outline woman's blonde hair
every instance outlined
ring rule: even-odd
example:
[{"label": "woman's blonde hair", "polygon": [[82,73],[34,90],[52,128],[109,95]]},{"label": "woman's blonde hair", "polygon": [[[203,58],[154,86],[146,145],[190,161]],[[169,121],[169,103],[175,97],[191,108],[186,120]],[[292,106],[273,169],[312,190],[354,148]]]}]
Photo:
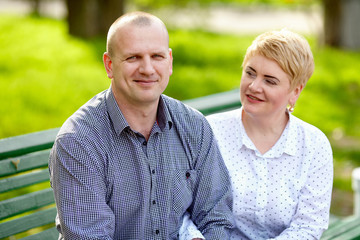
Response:
[{"label": "woman's blonde hair", "polygon": [[298,34],[283,28],[282,30],[266,32],[258,36],[247,50],[242,66],[244,67],[250,58],[256,55],[260,55],[277,62],[284,72],[288,74],[290,78],[290,90],[292,90],[298,86],[301,85],[305,86],[307,82],[310,78],[314,70],[314,59],[309,44],[305,38]]}]

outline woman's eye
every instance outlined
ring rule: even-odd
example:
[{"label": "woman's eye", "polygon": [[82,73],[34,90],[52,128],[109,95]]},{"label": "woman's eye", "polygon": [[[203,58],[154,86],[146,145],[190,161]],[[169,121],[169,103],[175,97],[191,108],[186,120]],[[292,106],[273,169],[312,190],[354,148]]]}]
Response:
[{"label": "woman's eye", "polygon": [[245,73],[250,77],[255,77],[256,76],[255,73],[248,71]]},{"label": "woman's eye", "polygon": [[276,85],[276,82],[272,80],[266,79],[265,80],[266,82],[272,85]]}]

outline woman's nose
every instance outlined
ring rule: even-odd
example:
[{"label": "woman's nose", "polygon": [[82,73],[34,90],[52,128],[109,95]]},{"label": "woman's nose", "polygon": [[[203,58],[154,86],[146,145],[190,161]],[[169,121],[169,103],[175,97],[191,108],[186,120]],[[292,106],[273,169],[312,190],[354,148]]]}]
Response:
[{"label": "woman's nose", "polygon": [[261,80],[257,78],[255,79],[250,83],[249,88],[250,90],[254,92],[259,91],[261,91]]}]

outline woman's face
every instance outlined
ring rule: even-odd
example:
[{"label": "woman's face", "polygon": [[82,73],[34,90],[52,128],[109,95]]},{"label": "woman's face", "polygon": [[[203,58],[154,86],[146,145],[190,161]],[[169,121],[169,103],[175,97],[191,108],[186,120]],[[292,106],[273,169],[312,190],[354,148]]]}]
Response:
[{"label": "woman's face", "polygon": [[289,77],[274,60],[272,60],[260,55],[255,55],[249,59],[244,67],[240,85],[240,97],[243,108],[246,113],[255,117],[263,117],[280,116],[277,114],[281,114],[285,115],[286,108],[288,104],[295,103],[301,91],[302,87],[295,88],[294,90],[290,91],[290,84]]}]

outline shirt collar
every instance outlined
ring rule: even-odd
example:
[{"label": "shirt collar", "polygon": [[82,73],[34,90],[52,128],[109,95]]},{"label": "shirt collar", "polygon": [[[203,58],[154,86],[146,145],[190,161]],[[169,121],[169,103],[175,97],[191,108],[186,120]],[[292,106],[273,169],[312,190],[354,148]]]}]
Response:
[{"label": "shirt collar", "polygon": [[[292,156],[295,156],[297,151],[297,143],[299,142],[298,139],[297,128],[295,118],[290,112],[288,112],[289,118],[288,125],[287,123],[287,128],[288,128],[285,140],[285,145],[284,152]],[[284,130],[284,132],[283,135],[285,132]]]},{"label": "shirt collar", "polygon": [[[110,86],[106,94],[105,101],[106,101],[107,111],[109,115],[115,131],[118,135],[125,129],[129,129],[130,127],[124,116],[121,111],[115,99],[111,86]],[[163,99],[163,96],[160,96],[157,115],[157,123],[163,132],[168,122],[169,128],[170,130],[172,126],[172,121],[170,116],[169,111]]]},{"label": "shirt collar", "polygon": [[297,138],[296,129],[296,124],[294,120],[295,120],[291,113],[287,111],[289,118],[288,122],[280,138],[272,148],[264,155],[265,157],[274,158],[279,158],[284,154],[290,155],[291,156],[295,156],[297,147],[296,143],[298,142]]},{"label": "shirt collar", "polygon": [[173,124],[170,113],[168,107],[165,102],[164,96],[162,95],[161,94],[159,101],[157,116],[157,121],[160,128],[163,132],[168,123],[168,128],[171,129]]},{"label": "shirt collar", "polygon": [[256,148],[255,146],[247,135],[242,121],[243,107],[241,107],[239,113],[238,117],[240,124],[241,131],[240,132],[240,139],[239,144],[240,142],[240,147],[244,146],[243,145],[248,148],[254,150],[256,150]]}]

